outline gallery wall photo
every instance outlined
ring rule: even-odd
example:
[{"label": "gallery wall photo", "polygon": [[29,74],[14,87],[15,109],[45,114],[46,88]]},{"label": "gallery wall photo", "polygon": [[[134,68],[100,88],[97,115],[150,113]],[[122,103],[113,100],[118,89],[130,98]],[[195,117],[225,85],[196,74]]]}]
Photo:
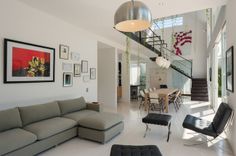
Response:
[{"label": "gallery wall photo", "polygon": [[25,83],[48,82],[54,82],[55,80],[55,49],[53,48],[48,47],[19,41],[8,39],[4,39],[4,83]]}]

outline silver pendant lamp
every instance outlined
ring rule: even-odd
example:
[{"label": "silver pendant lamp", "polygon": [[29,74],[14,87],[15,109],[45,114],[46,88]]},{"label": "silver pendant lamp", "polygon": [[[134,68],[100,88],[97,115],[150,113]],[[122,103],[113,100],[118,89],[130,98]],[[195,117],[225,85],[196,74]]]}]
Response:
[{"label": "silver pendant lamp", "polygon": [[114,24],[116,29],[123,32],[135,32],[144,30],[150,27],[151,25],[152,20],[152,16],[150,11],[148,7],[142,2],[141,1],[137,1],[131,0],[133,1],[126,2],[121,5],[116,12],[114,18]]}]

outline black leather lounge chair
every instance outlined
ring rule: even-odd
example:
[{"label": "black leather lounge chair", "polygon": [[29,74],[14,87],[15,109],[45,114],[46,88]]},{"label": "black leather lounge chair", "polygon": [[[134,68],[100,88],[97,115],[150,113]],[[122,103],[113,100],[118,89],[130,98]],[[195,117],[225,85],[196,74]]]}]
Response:
[{"label": "black leather lounge chair", "polygon": [[182,126],[187,129],[189,129],[202,134],[213,137],[214,139],[207,141],[211,141],[218,137],[225,129],[229,120],[230,120],[233,114],[233,112],[229,105],[225,103],[221,103],[216,113],[212,122],[207,121],[200,118],[189,115],[188,114],[185,118]]}]

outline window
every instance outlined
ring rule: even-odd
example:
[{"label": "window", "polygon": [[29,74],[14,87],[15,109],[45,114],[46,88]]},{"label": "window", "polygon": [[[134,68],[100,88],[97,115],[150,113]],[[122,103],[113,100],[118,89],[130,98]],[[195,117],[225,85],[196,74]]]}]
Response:
[{"label": "window", "polygon": [[153,29],[156,30],[158,29],[169,28],[173,26],[182,26],[183,24],[183,17],[176,17],[174,18],[164,19],[164,21],[162,20],[158,20],[154,21],[154,22],[152,26]]}]

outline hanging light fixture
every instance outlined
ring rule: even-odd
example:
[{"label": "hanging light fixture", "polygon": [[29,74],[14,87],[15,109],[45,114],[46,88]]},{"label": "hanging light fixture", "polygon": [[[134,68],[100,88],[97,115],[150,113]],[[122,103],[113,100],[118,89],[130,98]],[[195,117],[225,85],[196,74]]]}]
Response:
[{"label": "hanging light fixture", "polygon": [[161,67],[163,63],[163,58],[161,56],[157,56],[159,57],[156,57],[156,64]]},{"label": "hanging light fixture", "polygon": [[157,56],[159,57],[156,57],[156,63],[159,67],[168,69],[170,66],[171,62],[170,61],[166,59],[161,56]]},{"label": "hanging light fixture", "polygon": [[164,67],[166,62],[165,61],[165,60],[161,55],[158,60],[159,63],[158,64],[162,69]]},{"label": "hanging light fixture", "polygon": [[123,32],[135,32],[144,30],[150,27],[151,25],[152,20],[152,16],[150,11],[148,7],[142,2],[141,1],[137,1],[131,0],[131,1],[123,3],[118,9],[115,14],[114,19],[114,24],[116,29]]},{"label": "hanging light fixture", "polygon": [[167,61],[166,68],[168,69],[170,67],[171,63],[168,59]]}]

